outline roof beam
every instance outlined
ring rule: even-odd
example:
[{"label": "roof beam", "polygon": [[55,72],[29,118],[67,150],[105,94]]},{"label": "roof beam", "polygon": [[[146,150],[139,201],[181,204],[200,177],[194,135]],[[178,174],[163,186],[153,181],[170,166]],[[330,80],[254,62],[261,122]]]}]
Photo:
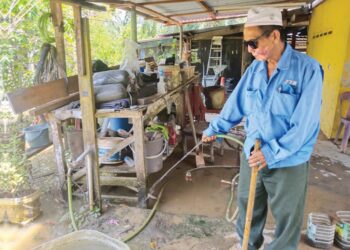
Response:
[{"label": "roof beam", "polygon": [[88,2],[81,0],[57,0],[59,1],[63,3],[64,3],[75,6],[81,6],[88,9],[99,11],[106,11],[106,7],[98,5]]},{"label": "roof beam", "polygon": [[198,0],[195,2],[197,2],[201,5],[204,10],[208,12],[210,17],[214,20],[216,19],[216,14],[214,10],[213,11],[212,7],[209,6],[206,1],[202,0]]},{"label": "roof beam", "polygon": [[[247,4],[245,5],[230,5],[218,7],[217,6],[216,11],[225,12],[231,11],[234,10],[247,10],[255,6],[261,6],[260,4],[255,5]],[[292,3],[287,2],[283,3],[267,3],[262,6],[269,7],[282,8],[296,7],[300,7],[302,3],[303,2],[296,2]]]},{"label": "roof beam", "polygon": [[181,25],[179,22],[169,17],[165,16],[158,12],[143,6],[141,6],[137,4],[135,4],[136,10],[150,16],[154,16],[164,21],[165,21],[170,24]]},{"label": "roof beam", "polygon": [[194,2],[197,0],[165,0],[161,1],[157,1],[149,2],[140,3],[138,4],[144,6],[149,5],[165,4],[171,4],[183,2]]},{"label": "roof beam", "polygon": [[200,14],[205,14],[209,12],[207,11],[199,11],[197,12],[183,13],[175,14],[167,15],[167,17],[176,17],[187,16],[192,15],[190,16]]}]

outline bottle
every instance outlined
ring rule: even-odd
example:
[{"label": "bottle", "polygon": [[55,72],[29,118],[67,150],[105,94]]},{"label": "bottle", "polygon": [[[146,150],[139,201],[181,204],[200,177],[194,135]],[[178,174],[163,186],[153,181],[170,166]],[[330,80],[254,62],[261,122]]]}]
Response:
[{"label": "bottle", "polygon": [[157,84],[157,93],[160,94],[165,94],[166,92],[166,87],[165,89],[166,84],[164,80],[164,74],[163,70],[160,70],[159,73],[159,82]]},{"label": "bottle", "polygon": [[124,157],[124,161],[128,166],[129,167],[134,167],[135,165],[134,161],[131,157],[127,156]]}]

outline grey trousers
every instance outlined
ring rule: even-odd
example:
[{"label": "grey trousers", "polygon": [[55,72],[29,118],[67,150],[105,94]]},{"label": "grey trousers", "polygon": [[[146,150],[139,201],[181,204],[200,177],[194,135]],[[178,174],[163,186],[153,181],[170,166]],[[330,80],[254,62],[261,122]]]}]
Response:
[{"label": "grey trousers", "polygon": [[[303,221],[304,207],[306,195],[309,169],[309,163],[307,162],[296,166],[285,168],[275,169],[269,170],[267,167],[259,171],[257,179],[256,194],[249,241],[249,250],[259,249],[262,245],[264,241],[263,235],[262,235],[265,224],[269,205],[276,224],[274,239],[268,246],[263,249],[268,250],[296,250],[300,239],[300,233]],[[246,211],[248,200],[251,171],[244,154],[241,155],[240,175],[239,179],[237,199],[239,211],[237,222],[237,231],[241,239],[243,239]]]}]

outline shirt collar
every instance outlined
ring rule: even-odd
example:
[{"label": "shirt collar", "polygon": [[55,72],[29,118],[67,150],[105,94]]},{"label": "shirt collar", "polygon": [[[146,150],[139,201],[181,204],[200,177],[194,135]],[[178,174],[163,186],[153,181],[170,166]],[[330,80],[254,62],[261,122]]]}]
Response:
[{"label": "shirt collar", "polygon": [[292,52],[293,51],[291,47],[287,42],[286,45],[286,46],[284,51],[279,61],[278,60],[277,68],[283,70],[284,70],[288,69],[290,64]]},{"label": "shirt collar", "polygon": [[[289,68],[291,55],[292,55],[292,49],[291,47],[287,42],[286,45],[284,52],[283,52],[281,57],[279,61],[278,62],[277,67],[278,69],[285,70]],[[266,61],[259,61],[259,63],[256,69],[256,72],[259,72],[265,69],[266,67]]]}]

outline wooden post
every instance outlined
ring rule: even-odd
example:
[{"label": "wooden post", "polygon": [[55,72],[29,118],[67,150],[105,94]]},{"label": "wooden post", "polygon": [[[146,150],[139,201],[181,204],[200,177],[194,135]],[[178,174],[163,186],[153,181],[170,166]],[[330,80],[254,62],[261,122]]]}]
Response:
[{"label": "wooden post", "polygon": [[180,32],[179,41],[179,57],[180,61],[182,61],[183,49],[183,26],[181,25],[179,25]]},{"label": "wooden post", "polygon": [[55,156],[58,175],[58,191],[61,196],[62,199],[63,197],[63,192],[61,191],[65,190],[65,183],[66,169],[66,164],[64,155],[64,151],[62,139],[61,121],[60,121],[55,117],[54,113],[50,112],[49,114],[48,112],[49,123],[51,127],[52,133],[52,140],[53,140]]},{"label": "wooden post", "polygon": [[[92,158],[90,159],[92,164],[94,197],[94,205],[101,209],[101,194],[100,185],[99,166],[97,150],[96,121],[95,113],[96,113],[93,87],[92,80],[91,50],[90,46],[89,27],[88,18],[81,18],[81,8],[74,7],[74,13],[76,34],[78,63],[78,75],[79,83],[80,99],[82,118],[84,149],[90,148]],[[83,55],[83,58],[79,58],[79,55]]]},{"label": "wooden post", "polygon": [[81,75],[85,75],[86,72],[84,63],[85,59],[84,47],[82,45],[82,41],[81,28],[82,30],[81,23],[81,14],[82,10],[80,5],[74,5],[73,8],[74,23],[75,29],[76,45],[77,61],[78,71]]},{"label": "wooden post", "polygon": [[147,173],[145,157],[144,146],[144,126],[142,116],[143,116],[142,112],[139,112],[139,116],[135,118],[133,118],[133,124],[135,140],[135,153],[134,157],[135,167],[137,175],[137,180],[139,189],[138,196],[138,203],[140,207],[145,208],[146,206],[146,201],[147,183],[146,181]]},{"label": "wooden post", "polygon": [[59,78],[63,78],[66,77],[66,63],[65,56],[64,35],[64,26],[62,10],[62,6],[61,2],[53,0],[50,0],[51,15],[52,17],[55,34],[55,40],[57,52],[57,59],[58,63],[62,70],[59,71]]},{"label": "wooden post", "polygon": [[131,9],[130,14],[131,12],[131,40],[135,42],[137,42],[137,16],[135,7],[134,5]]}]

